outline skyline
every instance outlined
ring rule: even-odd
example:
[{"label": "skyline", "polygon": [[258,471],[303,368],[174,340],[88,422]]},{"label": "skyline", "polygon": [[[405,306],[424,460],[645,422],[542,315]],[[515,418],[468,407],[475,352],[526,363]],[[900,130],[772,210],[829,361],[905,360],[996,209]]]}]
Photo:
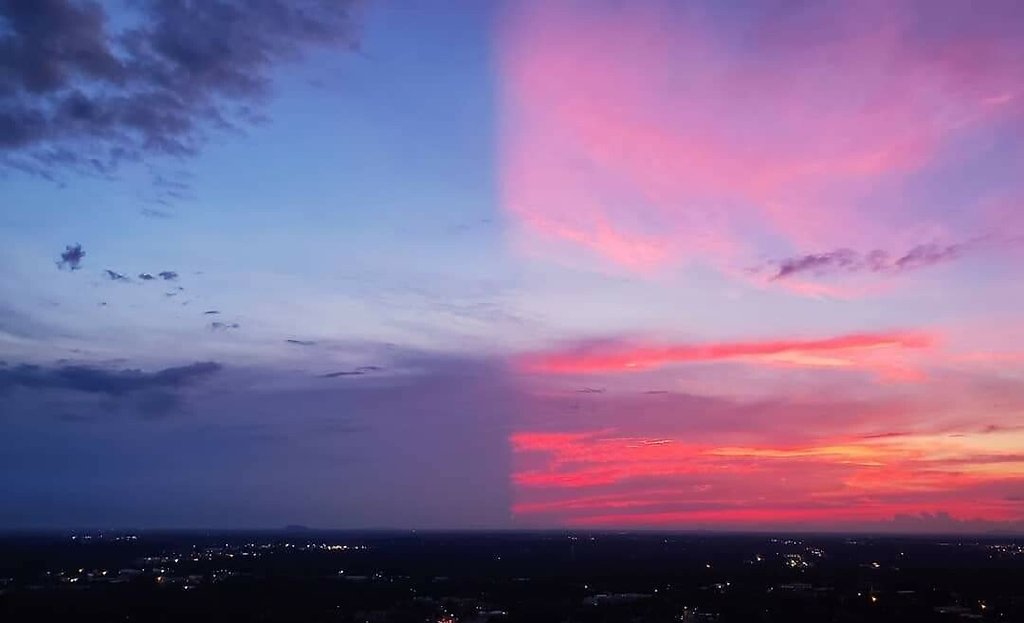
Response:
[{"label": "skyline", "polygon": [[0,491],[0,528],[207,527],[684,529],[919,532],[1024,531],[1024,228],[1024,8],[1014,2],[737,3],[601,2],[408,3],[220,0],[190,7],[174,1],[25,3],[0,1],[0,262]]}]

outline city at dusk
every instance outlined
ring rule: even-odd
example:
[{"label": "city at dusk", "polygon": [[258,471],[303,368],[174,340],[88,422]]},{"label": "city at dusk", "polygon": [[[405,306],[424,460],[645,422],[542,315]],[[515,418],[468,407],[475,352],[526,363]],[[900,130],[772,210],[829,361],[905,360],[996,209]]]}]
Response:
[{"label": "city at dusk", "polygon": [[[552,555],[583,604],[596,598],[576,548],[565,554],[562,541],[612,534],[637,536],[636,555],[658,569],[684,548],[698,572],[718,554],[732,561],[728,577],[692,576],[703,587],[740,580],[759,555],[785,573],[822,573],[816,580],[765,580],[764,587],[819,585],[833,568],[873,572],[916,564],[999,565],[1024,571],[1024,122],[1024,4],[1016,0],[716,0],[0,0],[0,486],[0,534],[58,535],[61,548],[88,545],[143,578],[214,577],[225,554],[308,556],[313,566],[356,556],[369,580],[427,573],[407,551],[444,551],[441,541],[405,542],[393,553],[380,534],[453,534],[452,560],[469,568],[482,547],[493,557]],[[481,597],[479,603],[403,610],[413,620],[584,620],[565,608],[550,617]],[[0,616],[5,589],[92,576],[52,564],[3,566],[32,549],[17,539],[0,547]],[[712,600],[684,613],[679,602],[600,620],[756,620]],[[998,592],[959,588],[912,607],[990,618]],[[655,535],[756,536],[730,545],[652,545]],[[852,601],[896,592],[894,576],[848,583]],[[602,541],[589,560],[613,568],[630,543]],[[605,590],[620,605],[654,593],[653,585]],[[190,573],[155,559],[187,550],[203,568]],[[912,539],[878,549],[853,549],[852,538]],[[1024,602],[1003,601],[1000,621],[1024,613]],[[264,535],[219,542],[218,530]],[[182,540],[181,531],[198,531],[210,541]]]}]

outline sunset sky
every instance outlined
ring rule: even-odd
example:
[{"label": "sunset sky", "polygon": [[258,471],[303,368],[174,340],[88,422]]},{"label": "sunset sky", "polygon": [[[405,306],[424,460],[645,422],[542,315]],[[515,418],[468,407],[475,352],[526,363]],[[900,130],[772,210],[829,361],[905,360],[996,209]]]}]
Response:
[{"label": "sunset sky", "polygon": [[1024,3],[1008,0],[663,2],[244,0],[107,2],[0,0],[0,453],[0,528],[139,527],[507,528],[805,530],[929,532],[1024,531]]}]

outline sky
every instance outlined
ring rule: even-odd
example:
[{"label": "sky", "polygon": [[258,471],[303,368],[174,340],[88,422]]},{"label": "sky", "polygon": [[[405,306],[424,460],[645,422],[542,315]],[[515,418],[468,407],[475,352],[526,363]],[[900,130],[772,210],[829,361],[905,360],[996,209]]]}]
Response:
[{"label": "sky", "polygon": [[235,528],[602,529],[925,532],[1024,531],[1024,115],[1024,5],[1014,1],[743,2],[246,0],[0,1],[0,500],[0,529]]}]

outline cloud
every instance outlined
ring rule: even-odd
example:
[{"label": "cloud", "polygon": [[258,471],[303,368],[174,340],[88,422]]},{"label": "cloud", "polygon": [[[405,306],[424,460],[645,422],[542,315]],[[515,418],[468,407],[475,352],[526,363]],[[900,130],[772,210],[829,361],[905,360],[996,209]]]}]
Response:
[{"label": "cloud", "polygon": [[887,532],[948,534],[963,533],[973,534],[1010,531],[1017,533],[1024,532],[1024,520],[1008,521],[990,521],[982,519],[965,519],[954,517],[944,510],[934,512],[906,513],[895,515],[890,521],[877,524],[871,527]]},{"label": "cloud", "polygon": [[[355,39],[350,13],[355,2],[347,0],[209,0],[202,2],[180,2],[173,0],[142,0],[128,4],[132,12],[113,20],[100,3],[50,0],[38,2],[0,2],[0,21],[6,25],[0,41],[0,151],[8,156],[0,161],[10,167],[46,176],[66,168],[108,175],[122,162],[154,155],[188,156],[197,153],[212,132],[244,126],[261,120],[260,104],[268,91],[270,70],[277,64],[300,57],[304,52],[317,47],[352,47]],[[118,31],[111,24],[127,24]]]},{"label": "cloud", "polygon": [[62,269],[66,268],[72,271],[80,269],[82,260],[86,254],[82,248],[81,244],[67,245],[65,251],[61,253],[60,258],[57,262],[58,268]]},{"label": "cloud", "polygon": [[818,339],[798,339],[694,344],[680,343],[652,344],[600,343],[566,350],[532,354],[519,359],[520,366],[529,371],[570,374],[640,370],[680,363],[708,362],[735,359],[758,359],[763,361],[816,366],[842,366],[855,364],[856,360],[851,358],[859,353],[872,352],[881,349],[922,349],[930,347],[934,341],[930,335],[912,332],[888,332],[884,333],[858,333]]},{"label": "cloud", "polygon": [[221,365],[214,362],[198,362],[189,365],[167,368],[154,372],[145,372],[135,369],[111,370],[96,367],[72,365],[50,368],[26,364],[0,369],[0,391],[18,387],[36,390],[41,389],[63,389],[79,392],[117,396],[152,389],[170,389],[183,387],[213,374],[221,369]]},{"label": "cloud", "polygon": [[368,373],[382,370],[382,368],[378,366],[360,366],[353,370],[345,371],[339,371],[320,375],[320,378],[335,378],[349,376],[360,376]]},{"label": "cloud", "polygon": [[[852,522],[886,522],[895,516],[909,531],[926,532],[932,528],[900,517],[909,513],[923,519],[947,522],[951,517],[926,513],[936,507],[947,509],[960,519],[979,517],[1000,521],[1020,516],[1005,496],[1019,487],[1021,458],[1015,451],[1021,435],[1014,433],[990,442],[965,434],[962,440],[948,435],[918,434],[896,439],[838,436],[800,442],[793,439],[780,443],[767,436],[752,435],[753,443],[730,445],[725,434],[682,434],[653,436],[638,432],[636,423],[620,421],[620,425],[588,430],[516,432],[509,438],[519,465],[512,478],[519,500],[512,510],[518,515],[557,517],[559,523],[571,525],[656,526],[715,524],[791,526],[830,525],[834,530]],[[704,403],[703,409],[726,413],[733,407],[722,401]],[[671,419],[695,413],[681,403],[672,410]],[[780,415],[799,406],[793,404],[778,410]],[[764,480],[774,483],[766,489]]]},{"label": "cloud", "polygon": [[140,273],[138,276],[139,279],[146,281],[154,280],[155,278],[154,276],[148,273]]},{"label": "cloud", "polygon": [[207,310],[203,312],[203,315],[219,315],[221,312],[218,310]]},{"label": "cloud", "polygon": [[109,269],[105,269],[104,272],[110,280],[115,281],[129,282],[130,278],[125,275]]},{"label": "cloud", "polygon": [[[23,525],[28,517],[35,526],[115,525],[129,517],[135,525],[206,526],[223,522],[227,511],[235,528],[294,523],[299,516],[304,523],[352,528],[387,525],[405,528],[472,528],[508,526],[509,508],[507,424],[516,414],[517,393],[499,362],[402,352],[376,345],[410,373],[330,382],[307,374],[265,366],[226,367],[206,382],[182,389],[178,409],[188,414],[164,425],[142,426],[128,419],[144,419],[149,410],[142,399],[157,390],[118,397],[25,390],[0,397],[0,426],[4,442],[0,465],[6,499],[45,500],[43,504],[0,505],[0,528]],[[234,485],[259,481],[260,486],[245,492]],[[338,478],[352,480],[351,485],[338,490]],[[67,413],[82,421],[66,422],[60,418]]]},{"label": "cloud", "polygon": [[302,346],[312,346],[318,343],[315,341],[309,340],[287,339],[284,341],[289,344],[297,345]]},{"label": "cloud", "polygon": [[237,323],[227,323],[218,321],[210,322],[209,328],[213,331],[224,331],[232,329],[237,329],[241,326]]},{"label": "cloud", "polygon": [[917,245],[898,257],[892,258],[890,254],[881,250],[875,250],[863,255],[849,249],[840,249],[830,252],[792,257],[773,262],[778,267],[770,279],[775,280],[783,279],[802,273],[810,273],[818,276],[830,273],[845,272],[895,273],[921,269],[958,259],[970,249],[977,246],[979,242],[963,243],[942,245],[931,243]]},{"label": "cloud", "polygon": [[916,246],[895,261],[893,265],[899,270],[907,270],[921,268],[957,259],[965,249],[965,245],[961,244],[945,245],[925,244]]},{"label": "cloud", "polygon": [[178,273],[174,271],[163,271],[157,274],[162,279],[166,281],[173,281],[178,279]]},{"label": "cloud", "polygon": [[813,254],[787,259],[780,261],[778,271],[772,279],[780,279],[798,273],[811,270],[818,271],[825,269],[850,268],[860,264],[860,258],[856,253],[848,249],[842,249],[828,253]]},{"label": "cloud", "polygon": [[[945,512],[962,522],[977,518],[995,522],[1022,518],[1022,507],[1005,498],[1024,491],[1024,431],[1013,421],[1024,400],[1024,385],[1016,381],[1004,384],[970,374],[944,373],[923,385],[869,388],[860,380],[830,382],[826,391],[804,387],[793,375],[770,383],[766,394],[751,388],[753,375],[729,374],[729,393],[720,393],[696,379],[694,394],[681,389],[659,397],[635,392],[636,382],[610,385],[607,393],[590,398],[586,409],[572,409],[578,398],[554,388],[573,388],[578,379],[544,376],[515,421],[509,439],[514,455],[512,481],[516,499],[513,511],[524,525],[652,526],[724,529],[843,529],[857,524],[878,531],[896,515]],[[905,531],[927,531],[929,527],[908,525]]]},{"label": "cloud", "polygon": [[356,376],[363,375],[365,372],[358,370],[351,371],[341,371],[323,374],[320,378],[336,378],[346,376]]},{"label": "cloud", "polygon": [[158,218],[162,219],[171,218],[172,215],[168,212],[151,208],[143,208],[140,212],[145,216],[152,218]]},{"label": "cloud", "polygon": [[[379,524],[397,516],[412,526],[507,527],[585,525],[769,529],[777,527],[842,529],[854,522],[884,522],[898,515],[946,512],[957,521],[977,517],[996,522],[1020,510],[1021,476],[1021,430],[988,429],[991,424],[1010,426],[1024,399],[1020,382],[1011,386],[1012,402],[942,379],[907,400],[902,387],[870,400],[860,382],[853,383],[852,399],[837,392],[798,393],[788,380],[771,399],[689,395],[680,390],[654,397],[615,388],[581,399],[578,380],[561,378],[564,391],[550,391],[552,380],[513,374],[501,360],[403,352],[380,345],[365,356],[385,357],[404,373],[328,382],[299,372],[256,366],[211,372],[211,391],[202,391],[202,374],[169,385],[110,393],[32,387],[0,394],[0,415],[9,452],[0,453],[0,467],[16,495],[35,490],[53,496],[52,521],[83,522],[69,491],[78,491],[106,513],[144,480],[161,485],[151,501],[129,499],[147,523],[168,522],[166,499],[186,500],[173,525],[197,525],[206,508],[215,523],[225,507],[259,514],[236,514],[254,523],[275,524],[283,499],[317,523],[355,527]],[[109,415],[114,406],[123,415],[153,413],[169,393],[188,400],[188,418],[139,437]],[[266,485],[225,499],[231,483],[255,480]],[[60,449],[60,461],[37,450],[45,441]],[[40,481],[24,477],[46,467],[48,478]],[[581,401],[588,407],[572,413],[564,407]],[[353,487],[336,488],[339,476],[353,481]],[[741,378],[729,380],[740,393],[747,383]],[[908,435],[886,439],[886,431],[908,431]],[[55,427],[66,413],[78,421]],[[37,507],[20,511],[45,515],[48,510]],[[182,446],[193,450],[182,464]],[[213,482],[192,475],[215,474]],[[91,431],[82,445],[82,427]]]},{"label": "cloud", "polygon": [[[1005,158],[1016,161],[1020,153],[984,155],[962,145],[990,133],[1016,133],[1024,108],[1018,78],[1024,66],[1020,52],[1019,4],[1003,2],[983,14],[958,4],[878,3],[856,12],[835,4],[785,4],[740,18],[694,7],[705,3],[553,3],[527,0],[508,4],[500,22],[496,53],[499,145],[496,176],[498,200],[523,251],[578,265],[609,267],[650,275],[692,261],[726,271],[764,253],[770,239],[805,249],[892,248],[913,231],[959,231],[983,225],[963,205],[977,206],[993,194],[1019,195],[1020,180],[995,176]],[[793,266],[843,265],[848,256],[840,251],[793,259]],[[911,253],[903,267],[938,260],[944,253]],[[934,10],[957,29],[936,26]],[[964,170],[974,182],[964,185]]]},{"label": "cloud", "polygon": [[213,362],[197,362],[182,366],[170,367],[150,372],[134,369],[114,369],[98,365],[59,364],[51,367],[26,364],[0,368],[0,413],[13,414],[21,412],[52,413],[61,421],[100,421],[118,413],[144,417],[164,416],[179,409],[187,389],[202,382],[220,371],[222,366]]}]

